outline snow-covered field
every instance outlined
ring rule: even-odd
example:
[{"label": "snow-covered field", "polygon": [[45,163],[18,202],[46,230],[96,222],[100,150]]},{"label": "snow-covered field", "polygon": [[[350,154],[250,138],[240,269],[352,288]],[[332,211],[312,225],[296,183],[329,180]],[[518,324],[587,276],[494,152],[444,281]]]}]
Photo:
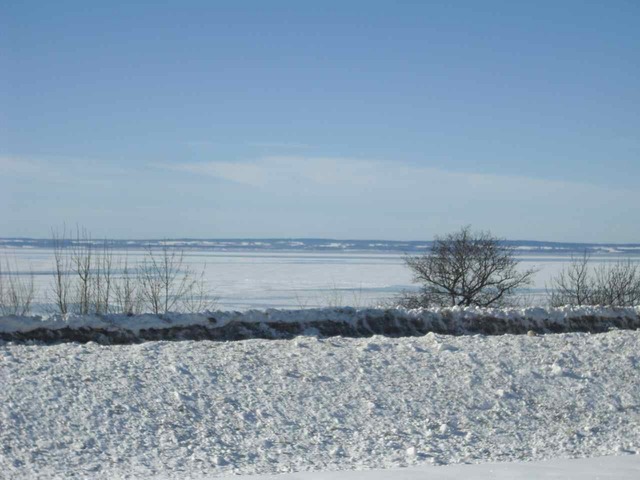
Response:
[{"label": "snow-covered field", "polygon": [[[454,337],[433,334],[406,338],[373,337],[364,339],[301,337],[291,340],[149,342],[123,346],[68,343],[48,346],[0,344],[0,475],[9,478],[137,478],[157,475],[163,478],[197,478],[239,474],[263,474],[316,470],[354,470],[471,463],[638,454],[640,448],[640,332],[627,330],[596,334],[519,335]],[[637,471],[637,463],[620,461],[621,474]]]}]

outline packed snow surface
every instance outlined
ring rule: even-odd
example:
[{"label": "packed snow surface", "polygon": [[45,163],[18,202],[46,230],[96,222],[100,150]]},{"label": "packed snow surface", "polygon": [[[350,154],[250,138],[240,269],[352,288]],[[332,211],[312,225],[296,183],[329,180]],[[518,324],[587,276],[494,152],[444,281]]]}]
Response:
[{"label": "packed snow surface", "polygon": [[430,466],[423,466],[394,469],[355,471],[308,472],[273,475],[265,475],[235,476],[233,480],[433,480],[610,480],[637,480],[640,476],[640,455],[624,455],[574,459],[557,459],[533,462],[514,462],[450,465],[436,467]]},{"label": "packed snow surface", "polygon": [[623,330],[594,335],[582,333],[548,335],[448,336],[431,333],[421,337],[387,338],[299,337],[293,340],[277,340],[150,342],[131,345],[110,345],[67,343],[48,346],[0,344],[0,474],[8,478],[136,478],[154,476],[185,479],[241,474],[270,474],[297,471],[356,470],[418,466],[636,454],[640,451],[640,331]]}]

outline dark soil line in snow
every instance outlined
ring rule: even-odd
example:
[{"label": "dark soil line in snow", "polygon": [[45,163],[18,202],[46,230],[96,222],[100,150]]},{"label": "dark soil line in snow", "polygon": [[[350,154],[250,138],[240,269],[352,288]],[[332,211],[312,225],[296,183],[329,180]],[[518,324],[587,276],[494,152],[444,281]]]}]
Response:
[{"label": "dark soil line in snow", "polygon": [[402,337],[421,336],[431,332],[456,336],[480,334],[486,335],[567,333],[574,332],[603,333],[613,329],[640,330],[640,316],[627,315],[599,317],[591,315],[563,319],[560,323],[557,319],[503,318],[488,316],[477,316],[466,318],[443,315],[439,318],[404,318],[389,314],[354,317],[351,321],[322,319],[315,321],[272,321],[266,322],[244,321],[231,321],[220,325],[215,316],[207,316],[209,325],[168,325],[159,328],[129,329],[122,325],[108,328],[83,327],[37,328],[26,331],[0,331],[0,340],[20,343],[31,342],[50,344],[69,342],[109,344],[132,344],[150,341],[206,340],[223,341],[234,341],[252,339],[289,339],[303,335],[315,335],[321,337],[333,337],[338,336],[354,338],[370,337],[376,335],[391,337]]}]

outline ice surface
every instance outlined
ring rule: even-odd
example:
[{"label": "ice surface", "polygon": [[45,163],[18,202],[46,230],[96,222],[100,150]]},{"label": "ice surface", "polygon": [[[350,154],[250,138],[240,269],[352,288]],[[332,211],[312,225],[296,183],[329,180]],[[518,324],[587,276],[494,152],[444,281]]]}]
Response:
[{"label": "ice surface", "polygon": [[[387,251],[387,243],[372,244],[371,251],[355,251],[338,248],[308,251],[306,243],[280,240],[261,246],[252,244],[253,250],[242,246],[242,241],[228,242],[185,241],[175,242],[178,247],[185,248],[185,264],[198,272],[204,267],[205,278],[223,309],[244,310],[256,308],[300,308],[334,306],[350,306],[359,307],[374,306],[387,301],[404,289],[413,289],[410,270],[404,265],[402,248],[410,246],[396,242],[398,251]],[[52,307],[47,295],[52,283],[53,252],[51,248],[32,248],[11,246],[11,242],[0,239],[6,245],[0,248],[0,258],[15,260],[17,271],[25,274],[34,273],[37,290],[36,307],[40,314]],[[525,292],[536,305],[544,301],[546,294],[545,286],[570,260],[570,253],[544,254],[555,247],[530,245],[527,253],[519,256],[521,269],[539,267],[533,287]],[[126,257],[130,268],[144,258],[143,242],[135,242],[131,250],[120,248],[114,250],[114,257]],[[594,246],[592,261],[594,267],[635,253],[634,260],[640,261],[636,251],[631,247],[616,254],[598,254]],[[416,253],[421,253],[427,245],[415,245]]]}]

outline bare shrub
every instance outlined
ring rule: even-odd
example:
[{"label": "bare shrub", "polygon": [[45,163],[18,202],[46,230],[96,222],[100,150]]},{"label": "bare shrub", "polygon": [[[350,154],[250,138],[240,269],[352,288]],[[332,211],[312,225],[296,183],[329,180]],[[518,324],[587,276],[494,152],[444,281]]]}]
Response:
[{"label": "bare shrub", "polygon": [[[351,307],[357,309],[369,307],[372,302],[368,302],[365,298],[365,292],[361,283],[358,288],[350,288],[340,287],[334,280],[331,287],[325,290],[323,294],[315,297],[315,303],[321,308],[328,308]],[[296,293],[297,302],[300,309],[306,308],[310,301],[302,302]]]},{"label": "bare shrub", "polygon": [[102,249],[98,251],[95,258],[94,267],[95,271],[92,278],[91,291],[91,302],[93,306],[93,311],[98,314],[105,313],[109,313],[113,311],[112,302],[114,283],[114,262],[113,253],[108,241],[104,239]]},{"label": "bare shrub", "polygon": [[428,298],[423,296],[421,292],[415,292],[404,290],[398,295],[389,302],[388,302],[383,306],[390,307],[400,306],[408,309],[412,309],[433,306],[430,302]]},{"label": "bare shrub", "polygon": [[308,308],[309,302],[310,304],[310,299],[307,297],[302,296],[298,291],[295,291],[294,295],[296,300],[296,304],[298,309],[301,310]]},{"label": "bare shrub", "polygon": [[92,278],[92,269],[93,251],[90,236],[85,228],[76,227],[76,237],[72,245],[71,261],[73,270],[76,276],[75,289],[75,298],[73,304],[78,314],[86,314],[90,313],[92,300],[91,296]]},{"label": "bare shrub", "polygon": [[114,302],[110,305],[115,313],[123,313],[129,315],[138,314],[142,312],[142,301],[136,269],[132,269],[129,265],[127,256],[125,256],[121,274],[114,279],[113,291],[114,289]]},{"label": "bare shrub", "polygon": [[536,268],[520,271],[513,251],[499,239],[486,232],[473,232],[468,226],[455,233],[435,238],[431,251],[422,255],[405,257],[405,263],[414,273],[414,281],[421,284],[420,292],[404,292],[397,303],[409,308],[436,306],[500,306],[508,304],[514,299],[518,289],[531,284]]},{"label": "bare shrub", "polygon": [[318,302],[322,307],[331,308],[336,308],[340,307],[345,306],[347,302],[345,300],[344,292],[334,281],[331,288],[326,290],[321,297]]},{"label": "bare shrub", "polygon": [[111,246],[108,241],[104,240],[101,248],[97,248],[89,233],[85,228],[77,227],[75,237],[70,248],[69,262],[73,276],[71,292],[73,296],[69,304],[74,312],[81,314],[105,314],[113,311],[111,304],[113,294],[114,272],[114,260]]},{"label": "bare shrub", "polygon": [[0,260],[0,315],[26,315],[30,313],[31,305],[35,296],[34,276],[31,272],[29,276],[19,275],[15,264],[12,266],[8,259],[4,258],[4,268]]},{"label": "bare shrub", "polygon": [[71,263],[70,258],[65,249],[66,235],[66,227],[63,227],[62,233],[56,229],[52,229],[51,233],[53,242],[54,264],[54,277],[51,288],[52,302],[55,306],[56,311],[63,315],[69,313],[69,306],[71,299]]},{"label": "bare shrub", "polygon": [[55,306],[55,311],[62,314],[72,313],[85,314],[104,314],[117,311],[117,307],[112,303],[115,292],[115,269],[117,262],[113,255],[112,247],[108,241],[104,240],[102,247],[96,248],[89,232],[84,228],[76,227],[75,238],[67,240],[67,230],[64,226],[61,233],[57,230],[52,230],[54,257],[54,277],[51,288],[52,302]]},{"label": "bare shrub", "polygon": [[571,263],[552,279],[548,291],[549,302],[551,306],[580,305],[633,306],[640,304],[640,265],[630,259],[621,260],[611,264],[603,264],[594,269],[590,269],[590,255],[586,252],[580,257],[572,257]]},{"label": "bare shrub", "polygon": [[157,314],[163,314],[173,311],[186,311],[193,312],[211,309],[215,304],[215,299],[211,299],[204,278],[204,268],[200,275],[195,274],[184,262],[184,252],[171,249],[165,242],[158,251],[154,251],[150,246],[147,250],[147,254],[142,264],[138,266],[138,278],[140,293],[145,309]]},{"label": "bare shrub", "polygon": [[192,313],[197,313],[212,310],[216,307],[219,297],[213,296],[204,277],[204,266],[199,275],[192,274],[186,290],[181,302],[181,311]]}]

